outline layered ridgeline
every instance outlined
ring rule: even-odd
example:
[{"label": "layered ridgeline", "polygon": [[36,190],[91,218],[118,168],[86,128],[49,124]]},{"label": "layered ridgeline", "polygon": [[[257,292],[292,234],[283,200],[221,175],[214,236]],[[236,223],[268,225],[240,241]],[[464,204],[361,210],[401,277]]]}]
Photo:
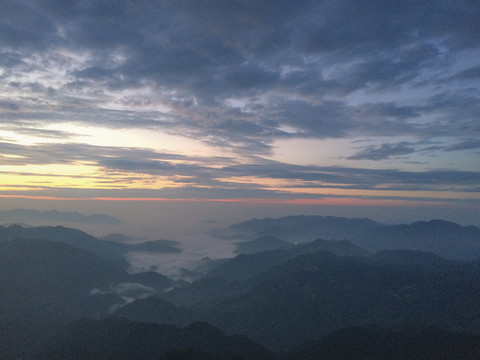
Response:
[{"label": "layered ridgeline", "polygon": [[221,238],[241,241],[249,240],[266,236],[274,236],[290,242],[308,242],[319,238],[326,239],[348,239],[383,227],[384,225],[365,218],[360,219],[356,218],[348,218],[328,216],[286,216],[288,217],[275,218],[254,219],[231,225],[227,228],[214,230],[212,234]]},{"label": "layered ridgeline", "polygon": [[[26,227],[14,224],[6,227],[0,226],[0,242],[9,240],[22,239],[43,239],[62,243],[86,250],[102,258],[112,261],[119,261],[119,265],[129,251],[141,251],[171,253],[178,253],[182,251],[178,248],[179,243],[171,240],[160,240],[148,241],[135,244],[130,244],[117,241],[98,239],[82,231],[62,226],[52,226]],[[124,267],[129,265],[123,262]]]},{"label": "layered ridgeline", "polygon": [[366,219],[354,219],[326,216],[290,216],[276,219],[270,218],[251,220],[232,225],[228,228],[215,230],[213,234],[221,238],[239,241],[242,240],[240,247],[244,246],[243,241],[266,237],[277,237],[277,241],[283,240],[293,243],[308,242],[318,239],[332,239],[339,240],[346,239],[369,251],[409,249],[434,253],[447,259],[468,261],[480,258],[480,228],[473,226],[463,226],[442,220],[420,221],[407,225],[385,225]]},{"label": "layered ridgeline", "polygon": [[[391,250],[388,241],[385,249],[371,247],[367,250],[350,240],[318,239],[297,241],[282,238],[266,240],[256,233],[241,240],[245,253],[230,259],[210,262],[195,282],[174,281],[154,272],[128,274],[122,262],[111,261],[111,257],[85,249],[85,244],[104,243],[77,230],[62,228],[38,228],[28,233],[16,226],[1,229],[0,234],[17,230],[17,234],[0,238],[0,287],[5,290],[0,293],[0,333],[1,359],[36,358],[84,359],[100,356],[105,359],[183,359],[187,358],[222,359],[240,358],[247,359],[275,358],[296,359],[325,358],[351,358],[351,354],[365,354],[364,358],[381,359],[410,356],[423,359],[436,358],[456,352],[458,359],[480,358],[477,342],[480,329],[480,264],[474,253],[463,261],[448,259],[432,252],[405,249]],[[463,253],[475,251],[477,229],[448,223],[450,237],[456,231],[458,236],[450,239],[449,245]],[[420,225],[441,226],[445,234],[445,222],[433,222],[405,225],[409,230]],[[392,227],[375,224],[373,231],[384,231]],[[329,356],[339,344],[344,345],[335,357]],[[406,246],[408,239],[398,240],[399,247]],[[411,353],[400,352],[411,344],[413,349]],[[373,335],[378,341],[374,344],[368,341]],[[49,235],[46,229],[52,230],[58,236]],[[112,251],[116,259],[122,254]],[[232,352],[226,349],[245,349]],[[343,226],[350,219],[342,219]]]}]

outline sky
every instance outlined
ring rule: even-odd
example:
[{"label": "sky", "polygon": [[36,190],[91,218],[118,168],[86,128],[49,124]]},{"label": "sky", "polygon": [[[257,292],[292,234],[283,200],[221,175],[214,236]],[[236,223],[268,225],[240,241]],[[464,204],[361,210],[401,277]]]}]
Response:
[{"label": "sky", "polygon": [[480,225],[480,9],[478,0],[415,0],[213,1],[159,0],[69,1],[2,0],[0,15],[0,210],[17,208],[93,212],[102,211],[125,220],[130,217],[156,219],[161,213],[165,227],[188,215],[199,223],[213,222],[216,217],[233,220],[280,215],[311,213],[369,217],[388,221],[440,217],[462,223]]}]

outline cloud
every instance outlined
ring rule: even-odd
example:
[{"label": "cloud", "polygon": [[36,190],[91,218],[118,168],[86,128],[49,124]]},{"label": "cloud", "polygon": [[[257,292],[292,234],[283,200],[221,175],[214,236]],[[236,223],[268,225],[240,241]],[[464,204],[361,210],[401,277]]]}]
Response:
[{"label": "cloud", "polygon": [[479,79],[480,77],[480,65],[478,65],[459,71],[448,78],[448,80],[465,81],[475,81]]},{"label": "cloud", "polygon": [[108,310],[109,313],[113,313],[122,307],[138,299],[142,299],[147,298],[158,293],[154,288],[149,287],[139,283],[123,282],[111,286],[107,289],[102,289],[102,290],[95,288],[92,289],[89,294],[90,296],[100,294],[104,295],[107,294],[113,294],[118,296],[122,298],[122,302],[112,305]]},{"label": "cloud", "polygon": [[480,149],[480,140],[478,139],[467,139],[455,144],[449,146],[444,150],[449,151],[454,151],[473,150]]},{"label": "cloud", "polygon": [[[102,170],[102,174],[68,175],[72,178],[81,178],[92,179],[121,188],[124,183],[118,184],[117,173],[123,174],[123,181],[142,181],[152,188],[152,192],[129,190],[128,196],[166,197],[171,198],[226,198],[288,196],[302,196],[298,193],[284,193],[286,188],[355,189],[372,190],[376,189],[391,190],[432,190],[437,187],[454,191],[477,191],[480,180],[480,173],[475,171],[447,170],[410,171],[386,169],[369,169],[341,166],[324,166],[288,164],[253,156],[242,161],[227,157],[204,157],[168,153],[146,148],[127,148],[94,146],[85,144],[42,144],[25,146],[8,143],[0,143],[0,153],[8,155],[2,159],[5,165],[16,165],[37,164],[41,165],[87,163]],[[368,146],[351,156],[355,160],[370,160],[374,161],[395,159],[419,151],[432,151],[417,143],[401,142],[393,144],[388,143]],[[478,141],[471,140],[439,148],[448,151],[457,151],[478,148]],[[34,187],[41,187],[46,191],[52,185],[36,183]],[[105,196],[118,197],[114,189],[109,196],[109,189],[104,189]],[[53,173],[42,176],[60,177],[65,175]],[[28,176],[30,173],[17,171],[20,176]],[[164,184],[164,180],[169,180],[169,184]]]},{"label": "cloud", "polygon": [[381,160],[413,153],[416,151],[416,148],[412,146],[413,144],[405,142],[394,144],[386,143],[379,146],[369,146],[352,156],[348,157],[348,159],[353,160]]},{"label": "cloud", "polygon": [[[4,0],[0,17],[0,112],[3,120],[0,131],[50,140],[28,146],[5,136],[0,146],[2,166],[62,164],[97,166],[104,173],[91,175],[112,183],[114,171],[122,172],[129,182],[137,175],[167,177],[190,194],[203,191],[194,187],[213,187],[223,194],[272,194],[274,190],[259,189],[259,183],[235,182],[234,176],[304,181],[296,186],[331,186],[338,184],[354,187],[398,186],[403,189],[417,183],[410,172],[402,173],[418,153],[428,151],[422,144],[438,144],[427,153],[441,164],[446,151],[454,157],[478,148],[480,103],[478,54],[480,50],[480,6],[473,0],[459,2],[374,0],[366,2],[346,0],[258,1],[125,1],[41,1],[25,2]],[[74,133],[54,128],[67,123],[78,126],[105,127],[112,129],[153,129],[163,133],[189,137],[230,155],[221,157],[200,157],[187,151],[182,155],[167,151],[123,146],[96,146],[78,143]],[[372,145],[360,149],[348,158],[349,166],[354,162],[389,160],[396,172],[348,167],[307,167],[268,161],[280,139],[341,139],[348,149],[358,137],[370,139]],[[453,179],[423,169],[420,173],[443,179],[445,186],[456,187]],[[467,173],[458,173],[458,182],[468,181]],[[329,164],[347,157],[339,155],[328,159]]]}]

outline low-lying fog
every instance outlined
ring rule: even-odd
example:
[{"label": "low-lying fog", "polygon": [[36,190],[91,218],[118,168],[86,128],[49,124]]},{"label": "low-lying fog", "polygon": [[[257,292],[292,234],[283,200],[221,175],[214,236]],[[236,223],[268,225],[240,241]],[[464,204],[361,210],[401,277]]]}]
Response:
[{"label": "low-lying fog", "polygon": [[188,280],[188,275],[182,270],[193,270],[205,265],[208,259],[215,260],[215,259],[232,257],[234,255],[233,251],[235,247],[233,242],[224,240],[201,234],[197,234],[190,237],[183,237],[178,247],[182,249],[182,253],[161,253],[139,252],[129,252],[126,258],[131,265],[133,272],[153,270],[172,278],[176,278],[181,277]]}]

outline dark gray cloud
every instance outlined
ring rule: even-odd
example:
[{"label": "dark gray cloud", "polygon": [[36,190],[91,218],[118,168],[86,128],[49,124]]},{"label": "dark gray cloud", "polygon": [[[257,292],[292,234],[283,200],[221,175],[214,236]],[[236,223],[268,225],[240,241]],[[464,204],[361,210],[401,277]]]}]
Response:
[{"label": "dark gray cloud", "polygon": [[449,151],[456,151],[469,150],[473,150],[480,149],[480,139],[467,139],[452,145],[449,146],[444,150]]},{"label": "dark gray cloud", "polygon": [[417,150],[411,143],[405,142],[395,144],[386,143],[379,146],[375,146],[371,145],[358,152],[352,156],[348,157],[348,159],[353,160],[382,160],[387,159],[392,157],[396,157],[413,153]]},{"label": "dark gray cloud", "polygon": [[451,76],[447,79],[445,80],[470,81],[478,81],[480,78],[480,65],[478,65],[459,71]]}]

